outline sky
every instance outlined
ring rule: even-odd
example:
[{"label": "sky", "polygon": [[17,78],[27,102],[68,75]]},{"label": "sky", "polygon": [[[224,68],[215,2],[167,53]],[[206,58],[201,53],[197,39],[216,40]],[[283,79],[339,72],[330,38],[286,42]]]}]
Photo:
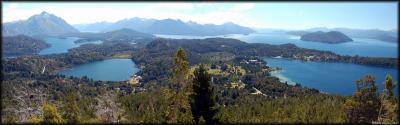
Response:
[{"label": "sky", "polygon": [[137,17],[159,19],[179,19],[186,22],[193,21],[202,24],[222,24],[228,22],[232,22],[244,26],[255,28],[299,29],[306,29],[316,27],[321,27],[334,28],[341,27],[361,29],[379,29],[386,30],[397,29],[398,15],[398,7],[397,2],[306,2],[161,2],[80,2],[3,2],[2,7],[3,23],[20,20],[24,20],[35,14],[39,14],[43,11],[53,14],[62,18],[70,24],[86,24],[105,21],[110,22],[115,22],[122,19]]}]

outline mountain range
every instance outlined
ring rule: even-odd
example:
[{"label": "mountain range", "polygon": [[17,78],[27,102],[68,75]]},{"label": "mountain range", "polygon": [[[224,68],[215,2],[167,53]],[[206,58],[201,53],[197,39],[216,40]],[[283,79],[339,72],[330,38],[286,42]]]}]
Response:
[{"label": "mountain range", "polygon": [[21,34],[31,36],[36,36],[40,37],[45,36],[56,36],[66,34],[72,34],[81,32],[106,32],[123,29],[130,29],[145,33],[153,34],[176,35],[187,35],[198,36],[215,35],[238,34],[247,34],[256,32],[250,28],[241,26],[230,22],[223,24],[219,25],[209,24],[204,24],[204,25],[189,21],[190,22],[184,22],[180,20],[168,19],[159,20],[153,19],[146,19],[137,17],[128,19],[121,20],[114,23],[108,22],[101,22],[90,24],[78,24],[73,26],[69,24],[61,18],[49,13],[43,11],[42,13],[32,16],[25,20],[3,23],[3,36],[13,36]]},{"label": "mountain range", "polygon": [[118,21],[114,23],[104,22],[95,23],[91,24],[79,24],[74,26],[81,31],[99,32],[103,32],[115,30],[125,28],[132,29],[141,32],[153,34],[177,35],[205,36],[210,35],[215,35],[238,34],[247,34],[256,32],[253,29],[235,24],[231,22],[225,23],[220,25],[210,24],[200,24],[191,21],[187,22],[183,22],[182,20],[166,19],[159,20],[153,19],[149,19],[134,17],[135,18],[126,19]]},{"label": "mountain range", "polygon": [[[51,36],[57,36],[65,34],[74,34],[82,32],[108,32],[123,29],[129,29],[144,33],[153,34],[176,35],[206,36],[236,34],[248,34],[256,32],[256,31],[250,28],[241,26],[230,22],[219,25],[211,24],[200,24],[191,21],[185,22],[181,20],[169,19],[155,20],[157,19],[148,19],[136,17],[128,19],[121,20],[114,23],[108,22],[101,22],[90,24],[83,24],[71,25],[61,18],[44,11],[40,14],[34,15],[25,20],[3,23],[3,28],[2,30],[3,36],[15,36],[20,34],[34,37]],[[398,30],[390,30],[386,31],[377,29],[367,29],[369,30],[361,29],[337,28],[331,28],[319,27],[303,30],[290,31],[286,33],[300,36],[304,34],[319,31],[327,32],[330,31],[338,31],[352,38],[364,38],[375,39],[383,41],[395,43],[398,39],[397,34]]]}]

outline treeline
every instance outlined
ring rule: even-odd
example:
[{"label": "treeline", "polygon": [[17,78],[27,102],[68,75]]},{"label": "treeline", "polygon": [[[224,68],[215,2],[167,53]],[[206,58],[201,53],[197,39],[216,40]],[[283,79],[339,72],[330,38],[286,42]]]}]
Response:
[{"label": "treeline", "polygon": [[15,36],[4,36],[2,41],[2,48],[3,48],[2,52],[3,56],[7,57],[8,56],[14,56],[29,55],[33,55],[37,54],[43,49],[50,47],[51,45],[42,40],[36,39],[28,36],[22,35],[19,35]]},{"label": "treeline", "polygon": [[58,70],[66,68],[75,65],[83,64],[103,60],[109,58],[113,58],[114,55],[124,53],[129,55],[133,53],[137,50],[137,46],[127,43],[108,43],[104,44],[99,44],[101,45],[91,44],[83,45],[76,48],[70,49],[68,53],[60,54],[53,54],[42,56],[23,56],[6,60],[3,61],[3,67],[2,71],[7,72],[18,72],[28,74],[26,73],[35,74],[42,74],[42,70],[46,67],[45,73],[56,74]]},{"label": "treeline", "polygon": [[75,33],[64,35],[62,36],[67,37],[65,36],[72,37],[77,37],[82,38],[74,42],[76,43],[80,43],[89,41],[100,40],[110,42],[123,42],[127,43],[131,42],[142,43],[147,43],[152,41],[155,37],[154,35],[140,32],[130,29],[129,29],[123,28],[125,29],[121,29],[107,32],[99,33],[91,33],[87,32]]},{"label": "treeline", "polygon": [[398,61],[396,58],[372,57],[346,56],[338,55],[334,53],[328,51],[324,51],[311,49],[300,48],[293,44],[272,45],[268,44],[260,43],[246,43],[236,39],[218,38],[196,39],[167,39],[159,38],[148,44],[145,49],[151,52],[170,52],[175,49],[181,47],[189,51],[189,55],[195,52],[194,57],[200,53],[215,52],[222,52],[231,53],[235,55],[250,56],[258,56],[273,57],[280,56],[285,58],[289,58],[302,60],[315,61],[320,61],[339,62],[360,64],[367,65],[376,66],[393,67],[397,67]]},{"label": "treeline", "polygon": [[397,67],[398,63],[398,59],[397,58],[393,58],[375,57],[373,58],[369,57],[351,56],[340,56],[338,59],[334,60],[328,60],[326,61],[331,61],[344,62],[357,64],[370,65],[385,67],[395,68],[399,68]]}]

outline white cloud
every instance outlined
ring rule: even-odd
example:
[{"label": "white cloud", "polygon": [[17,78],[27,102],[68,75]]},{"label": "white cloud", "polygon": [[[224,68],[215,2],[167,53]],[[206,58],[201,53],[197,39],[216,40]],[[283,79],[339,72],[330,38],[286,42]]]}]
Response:
[{"label": "white cloud", "polygon": [[236,4],[233,8],[231,8],[232,11],[237,12],[246,11],[251,9],[254,8],[255,4],[254,6],[254,3],[240,3]]}]

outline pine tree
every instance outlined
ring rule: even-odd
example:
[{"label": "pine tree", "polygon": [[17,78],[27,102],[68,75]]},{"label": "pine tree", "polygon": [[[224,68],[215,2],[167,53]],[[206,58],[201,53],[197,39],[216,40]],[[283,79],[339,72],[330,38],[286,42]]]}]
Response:
[{"label": "pine tree", "polygon": [[168,101],[169,103],[169,107],[165,112],[165,116],[168,122],[173,123],[187,123],[191,121],[189,115],[191,114],[190,109],[189,101],[188,97],[191,92],[188,86],[189,72],[189,62],[188,64],[186,53],[184,49],[180,48],[176,51],[176,56],[174,60],[173,74],[172,79],[172,83],[169,88],[168,88],[163,91],[164,95]]},{"label": "pine tree", "polygon": [[189,72],[189,65],[186,53],[184,49],[183,48],[179,48],[176,53],[176,56],[174,60],[173,77],[174,85],[173,83],[173,88],[177,91],[179,92],[184,86],[187,81]]},{"label": "pine tree", "polygon": [[46,123],[54,123],[52,124],[56,123],[57,124],[64,123],[64,120],[58,112],[55,106],[49,103],[45,103],[43,106],[43,122]]},{"label": "pine tree", "polygon": [[375,85],[375,78],[371,75],[366,75],[364,78],[356,81],[357,89],[354,93],[350,98],[350,99],[346,100],[346,108],[347,112],[346,113],[348,122],[369,122],[369,123],[376,120],[377,119],[380,103],[377,91],[377,87]]},{"label": "pine tree", "polygon": [[192,85],[193,93],[191,96],[191,103],[192,115],[193,119],[197,125],[199,122],[202,116],[205,120],[207,124],[215,124],[219,121],[213,116],[215,116],[217,112],[216,103],[216,97],[214,93],[214,89],[210,81],[210,76],[207,71],[205,67],[201,63],[200,67],[195,69],[194,74],[193,83]]}]

